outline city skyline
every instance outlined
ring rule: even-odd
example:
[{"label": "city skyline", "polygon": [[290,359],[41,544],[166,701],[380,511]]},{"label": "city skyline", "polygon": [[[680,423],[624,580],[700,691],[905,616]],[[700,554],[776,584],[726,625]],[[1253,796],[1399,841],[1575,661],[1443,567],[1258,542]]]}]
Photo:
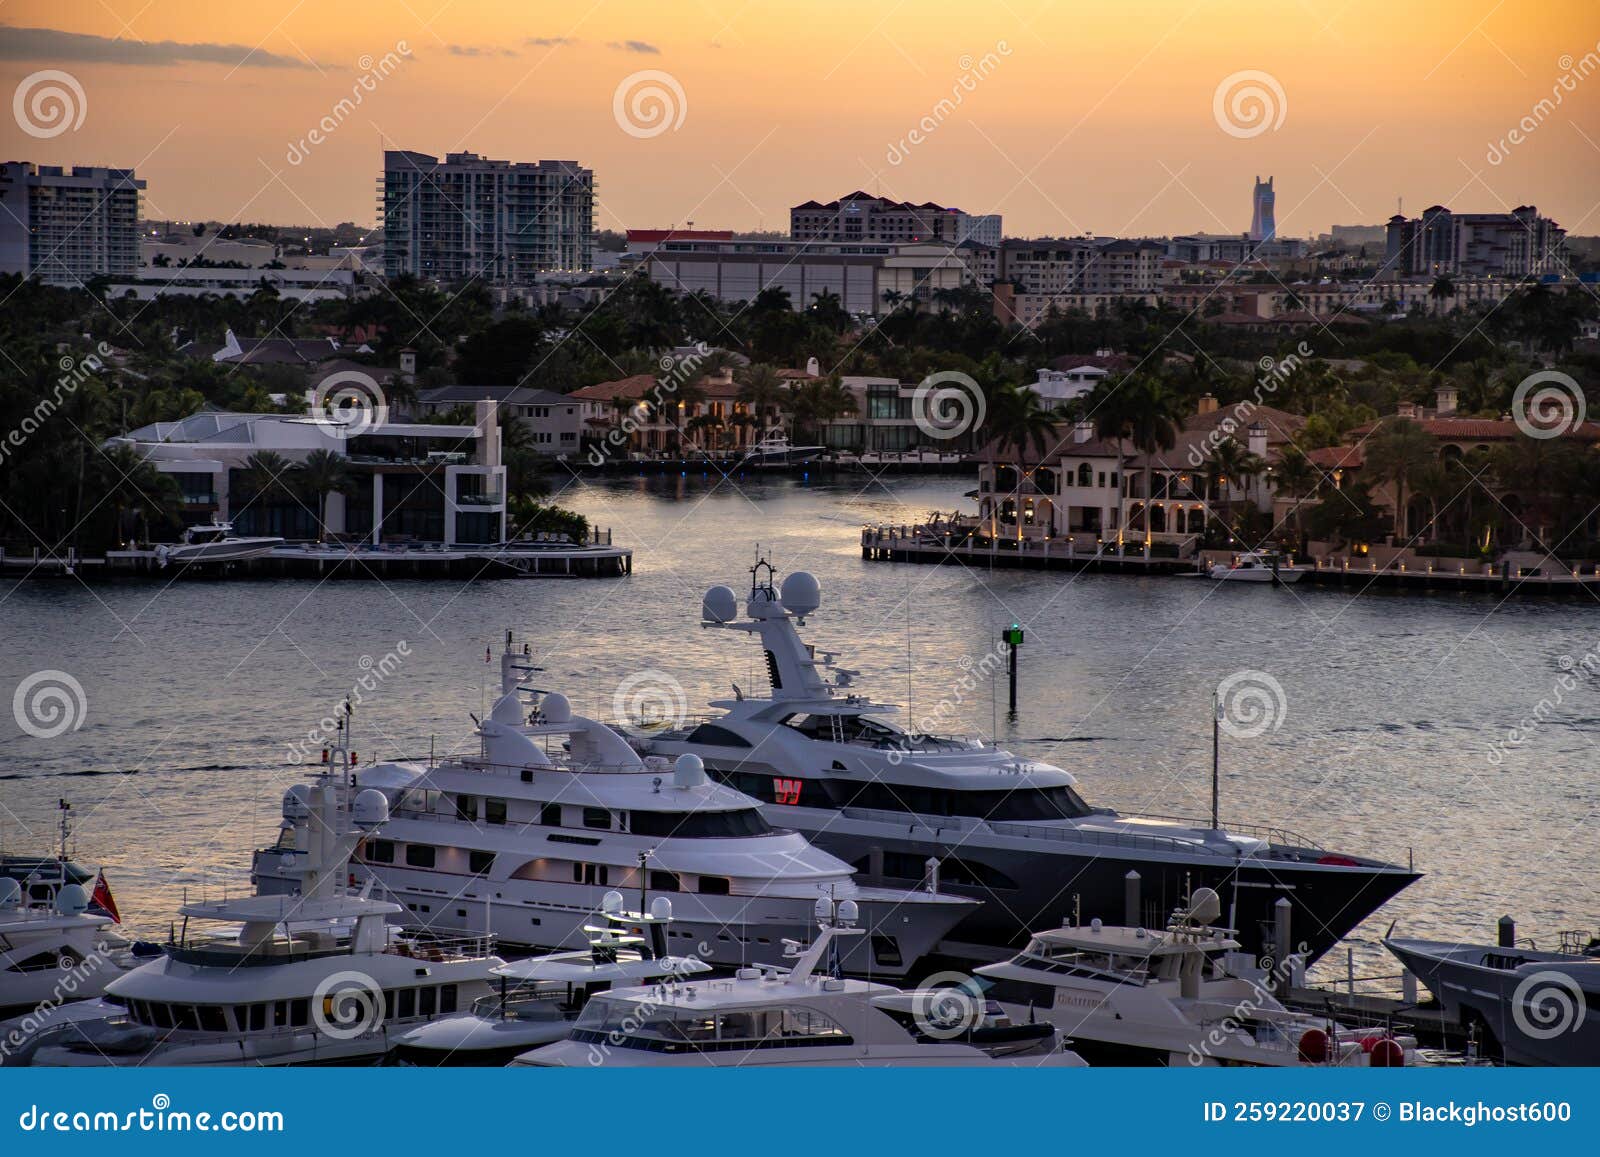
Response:
[{"label": "city skyline", "polygon": [[[1115,13],[1076,4],[1003,6],[978,25],[956,5],[920,5],[917,21],[851,21],[843,5],[669,14],[638,2],[601,3],[581,12],[471,2],[412,12],[404,5],[354,3],[331,13],[285,4],[107,4],[72,14],[27,0],[5,10],[0,55],[16,118],[4,159],[135,168],[146,182],[145,213],[153,218],[372,225],[383,149],[476,153],[515,160],[567,158],[595,171],[597,228],[684,226],[784,230],[790,205],[859,188],[897,200],[936,201],[975,214],[1002,213],[1009,235],[1246,233],[1244,186],[1256,172],[1276,174],[1278,235],[1313,236],[1336,224],[1375,224],[1438,202],[1458,211],[1497,212],[1532,203],[1572,233],[1600,232],[1600,210],[1588,193],[1600,154],[1600,78],[1592,7],[1563,0],[1530,13],[1489,4],[1418,3],[1399,13],[1362,0],[1328,16],[1266,3],[1160,4],[1136,27]],[[45,87],[66,95],[67,123],[50,120],[51,105],[29,103]]]}]

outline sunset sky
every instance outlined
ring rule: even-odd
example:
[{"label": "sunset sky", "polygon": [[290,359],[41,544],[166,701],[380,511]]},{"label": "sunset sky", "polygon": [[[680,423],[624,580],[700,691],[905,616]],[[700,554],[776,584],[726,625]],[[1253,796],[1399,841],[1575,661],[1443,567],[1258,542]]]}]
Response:
[{"label": "sunset sky", "polygon": [[[574,158],[597,172],[600,226],[787,227],[787,207],[807,199],[828,200],[858,188],[1004,215],[1007,235],[1241,232],[1248,226],[1251,177],[1275,175],[1279,233],[1305,237],[1337,224],[1371,224],[1439,201],[1459,210],[1496,211],[1532,202],[1573,233],[1600,233],[1600,4],[1593,0],[1136,0],[1120,3],[1030,0],[771,3],[766,0],[521,0],[0,0],[0,69],[18,115],[3,123],[5,159],[133,166],[146,181],[149,216],[296,223],[372,222],[382,148],[473,152],[504,159]],[[27,79],[44,69],[65,72],[83,91],[83,124],[49,137],[24,133]],[[664,132],[626,131],[612,108],[619,84],[640,70],[663,71],[683,94]],[[1270,123],[1219,123],[1213,97],[1227,76],[1264,72]],[[388,53],[395,64],[298,164],[289,156]],[[1534,127],[1520,144],[1503,143],[1523,118]],[[1536,112],[1558,90],[1562,103]]]}]

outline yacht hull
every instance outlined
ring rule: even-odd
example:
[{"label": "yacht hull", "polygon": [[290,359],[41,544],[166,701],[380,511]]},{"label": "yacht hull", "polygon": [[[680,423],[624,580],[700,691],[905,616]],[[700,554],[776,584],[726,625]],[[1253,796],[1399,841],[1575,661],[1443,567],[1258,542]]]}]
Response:
[{"label": "yacht hull", "polygon": [[1223,898],[1225,923],[1238,931],[1244,950],[1260,956],[1274,951],[1273,923],[1275,902],[1287,896],[1292,904],[1291,941],[1313,963],[1371,914],[1419,877],[1417,873],[1386,865],[1360,866],[1321,865],[1269,860],[1226,861],[1216,856],[1136,856],[1063,849],[1060,841],[1028,841],[1042,846],[1021,848],[990,845],[972,833],[955,833],[946,841],[879,834],[841,831],[842,826],[805,828],[788,815],[774,820],[799,829],[816,845],[865,871],[857,877],[863,884],[905,887],[916,882],[873,874],[878,852],[900,853],[918,865],[930,857],[958,857],[972,871],[999,881],[991,886],[955,882],[953,870],[941,873],[939,891],[984,901],[951,934],[940,955],[993,957],[996,949],[1016,949],[1025,944],[1032,930],[1060,925],[1067,919],[1125,923],[1128,872],[1139,873],[1141,922],[1158,928],[1195,888],[1211,887]]}]

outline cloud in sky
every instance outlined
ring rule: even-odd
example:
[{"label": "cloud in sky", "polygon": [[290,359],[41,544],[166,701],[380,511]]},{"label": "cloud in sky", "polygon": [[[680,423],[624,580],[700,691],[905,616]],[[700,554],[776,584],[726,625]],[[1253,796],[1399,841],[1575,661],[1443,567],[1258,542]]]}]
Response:
[{"label": "cloud in sky", "polygon": [[559,47],[568,46],[578,43],[577,39],[566,37],[532,37],[525,39],[524,44],[533,47]]},{"label": "cloud in sky", "polygon": [[473,45],[450,44],[446,47],[450,55],[462,57],[480,58],[491,57],[514,57],[520,55],[515,49],[498,47],[484,47]]},{"label": "cloud in sky", "polygon": [[612,42],[607,46],[614,49],[632,53],[656,55],[660,54],[659,48],[649,43],[637,40],[628,40],[619,42]]},{"label": "cloud in sky", "polygon": [[99,63],[144,66],[167,66],[183,63],[210,63],[239,67],[305,69],[314,67],[311,62],[241,45],[216,43],[144,42],[42,28],[0,26],[0,60],[23,61],[50,64],[79,63]]}]

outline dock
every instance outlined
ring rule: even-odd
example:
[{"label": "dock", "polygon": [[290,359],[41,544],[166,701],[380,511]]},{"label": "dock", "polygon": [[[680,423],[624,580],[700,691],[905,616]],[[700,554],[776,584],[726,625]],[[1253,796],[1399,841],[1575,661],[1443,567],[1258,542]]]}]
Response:
[{"label": "dock", "polygon": [[0,576],[19,579],[78,578],[86,581],[115,578],[153,579],[238,577],[253,578],[451,579],[461,581],[507,578],[619,578],[632,573],[632,548],[614,546],[606,533],[605,540],[587,543],[525,542],[479,546],[328,544],[285,545],[259,557],[229,562],[197,562],[163,565],[155,549],[110,550],[102,557],[82,557],[70,548],[59,556],[36,549],[28,554],[0,551]]}]

